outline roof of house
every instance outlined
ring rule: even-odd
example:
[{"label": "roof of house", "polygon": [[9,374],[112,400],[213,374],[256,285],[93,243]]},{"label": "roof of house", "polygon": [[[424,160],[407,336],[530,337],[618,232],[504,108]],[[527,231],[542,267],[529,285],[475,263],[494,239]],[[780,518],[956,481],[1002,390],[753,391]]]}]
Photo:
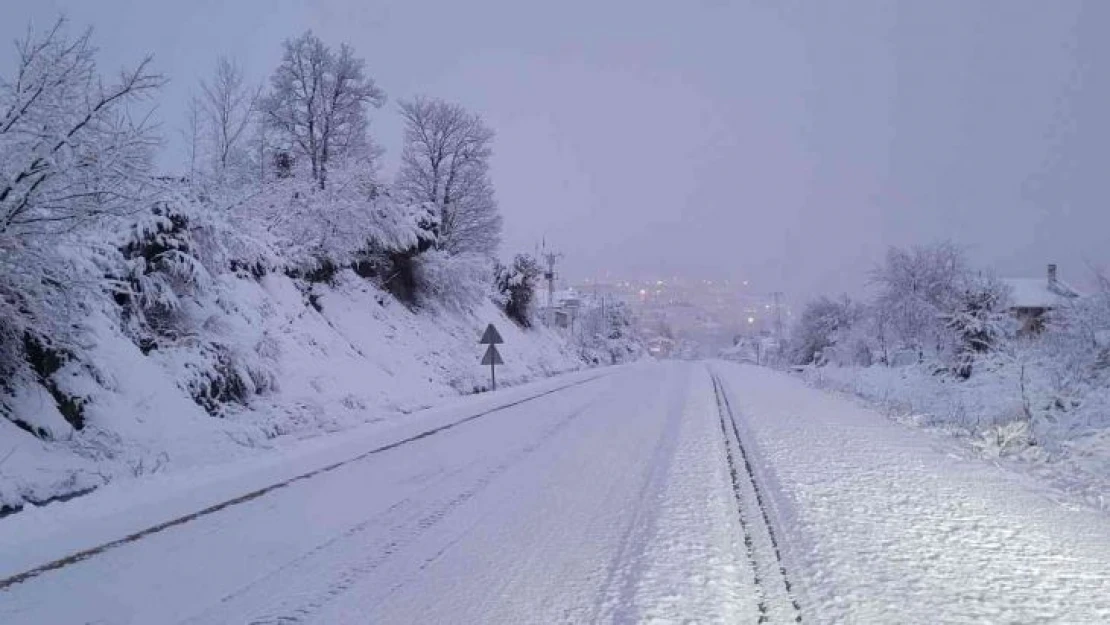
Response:
[{"label": "roof of house", "polygon": [[1053,308],[1065,300],[1075,298],[1079,296],[1078,292],[1062,281],[1058,280],[1051,283],[1045,278],[1009,278],[1002,281],[1011,289],[1011,307],[1016,308]]}]

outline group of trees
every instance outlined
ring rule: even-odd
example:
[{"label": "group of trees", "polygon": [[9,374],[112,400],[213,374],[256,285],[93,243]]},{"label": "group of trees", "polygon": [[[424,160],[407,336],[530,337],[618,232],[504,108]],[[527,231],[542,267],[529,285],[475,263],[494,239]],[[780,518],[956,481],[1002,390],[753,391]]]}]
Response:
[{"label": "group of trees", "polygon": [[892,249],[873,275],[874,296],[867,302],[820,297],[806,304],[794,328],[787,355],[796,364],[910,367],[894,377],[877,370],[837,372],[860,384],[851,388],[881,402],[891,401],[937,418],[989,433],[984,443],[997,447],[1049,445],[1110,425],[1110,280],[1096,273],[1094,286],[1076,298],[1061,298],[1034,323],[1021,323],[1010,313],[1010,290],[1003,282],[970,267],[962,251],[948,243],[910,249]]},{"label": "group of trees", "polygon": [[988,352],[1004,338],[1012,335],[1017,328],[1007,312],[1009,294],[1005,285],[994,277],[970,267],[962,250],[953,244],[945,242],[911,249],[892,248],[872,275],[871,284],[876,292],[871,302],[856,302],[846,296],[836,299],[820,297],[806,304],[795,327],[791,344],[791,360],[797,364],[832,362],[863,365],[931,361],[941,363],[965,378],[970,376],[974,355]]},{"label": "group of trees", "polygon": [[963,251],[949,242],[907,249],[892,248],[872,275],[873,298],[868,302],[854,301],[845,295],[837,299],[820,297],[807,303],[793,329],[788,357],[794,364],[829,363],[857,365],[929,363],[964,380],[972,376],[975,363],[986,357],[1035,359],[1045,368],[1069,368],[1071,373],[1061,377],[1077,377],[1080,370],[1090,373],[1110,369],[1110,282],[1100,277],[1101,289],[1073,301],[1064,300],[1044,318],[1043,332],[1019,336],[1019,323],[1009,312],[1011,294],[1006,284],[988,273],[971,268]]},{"label": "group of trees", "polygon": [[[210,77],[199,82],[184,125],[188,173],[184,178],[158,175],[152,162],[161,139],[148,122],[151,101],[165,81],[147,58],[109,80],[98,75],[90,30],[72,37],[64,19],[45,32],[31,32],[18,43],[13,75],[0,78],[0,412],[12,417],[3,398],[29,379],[51,387],[50,377],[65,362],[79,362],[84,339],[83,319],[91,312],[108,312],[147,351],[194,334],[205,320],[188,311],[199,303],[227,305],[218,292],[221,274],[254,275],[281,272],[310,283],[328,280],[345,267],[376,281],[412,306],[436,299],[449,303],[471,303],[489,295],[502,224],[488,171],[494,134],[478,115],[439,98],[419,97],[399,103],[406,129],[401,168],[395,180],[383,180],[377,167],[382,151],[369,132],[370,113],[384,106],[387,97],[350,45],[331,46],[309,31],[284,43],[282,59],[266,83],[248,78],[235,60],[220,58]],[[240,382],[220,388],[256,388],[266,381],[247,371]],[[214,366],[235,369],[218,345],[212,347]],[[523,322],[530,303],[519,292],[512,299]]]}]

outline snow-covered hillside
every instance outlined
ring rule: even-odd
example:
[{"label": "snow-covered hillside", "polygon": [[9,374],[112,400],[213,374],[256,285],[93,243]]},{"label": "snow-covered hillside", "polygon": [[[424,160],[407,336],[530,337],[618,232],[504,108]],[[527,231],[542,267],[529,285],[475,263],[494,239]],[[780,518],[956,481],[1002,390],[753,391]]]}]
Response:
[{"label": "snow-covered hillside", "polygon": [[0,514],[86,492],[110,481],[217,463],[264,449],[277,437],[310,436],[426,406],[441,398],[482,391],[487,381],[477,340],[487,323],[496,323],[506,340],[500,381],[510,383],[584,366],[582,344],[532,325],[531,284],[516,284],[516,308],[496,282],[502,221],[488,169],[494,134],[478,115],[437,97],[403,103],[406,131],[404,166],[393,181],[379,176],[381,152],[369,132],[370,112],[384,104],[385,94],[347,44],[333,48],[310,32],[286,41],[268,89],[254,88],[235,61],[222,57],[194,100],[186,134],[191,146],[187,173],[158,170],[154,164],[160,138],[141,112],[165,81],[146,58],[114,78],[101,78],[90,32],[72,35],[64,18],[45,30],[27,29],[9,76],[0,76]]},{"label": "snow-covered hillside", "polygon": [[[414,311],[351,271],[343,271],[329,284],[311,284],[276,273],[257,279],[224,275],[221,281],[224,314],[212,315],[204,325],[207,340],[182,341],[177,347],[155,349],[146,354],[106,315],[92,315],[87,321],[92,333],[84,360],[96,363],[95,369],[67,364],[53,376],[68,394],[83,397],[84,427],[78,432],[60,413],[56,403],[43,385],[18,387],[14,412],[30,427],[49,434],[37,438],[6,419],[0,419],[0,504],[11,508],[93,488],[111,480],[221,461],[263,450],[274,436],[308,436],[428,406],[439,398],[485,390],[489,370],[477,364],[482,352],[476,341],[487,323],[495,323],[506,340],[501,350],[507,363],[498,371],[499,382],[509,384],[583,366],[564,338],[545,328],[521,330],[490,301],[481,302],[471,310],[429,305]],[[194,399],[212,338],[235,353],[234,366],[250,369],[241,378],[262,377],[246,405],[214,401],[224,391],[209,387],[214,416]],[[209,384],[228,384],[236,375]]]}]

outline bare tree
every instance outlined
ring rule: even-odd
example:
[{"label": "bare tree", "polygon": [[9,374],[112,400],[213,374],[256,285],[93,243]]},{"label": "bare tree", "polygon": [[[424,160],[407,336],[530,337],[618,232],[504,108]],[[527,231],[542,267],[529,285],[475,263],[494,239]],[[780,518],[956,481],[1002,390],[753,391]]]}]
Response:
[{"label": "bare tree", "polygon": [[237,63],[225,57],[220,57],[211,81],[201,80],[201,105],[210,136],[212,151],[213,166],[218,175],[225,175],[234,161],[247,159],[242,146],[245,132],[253,119],[261,92],[261,87],[250,87],[245,81],[242,70]]},{"label": "bare tree", "polygon": [[49,31],[37,37],[31,30],[17,45],[19,55],[13,80],[0,79],[0,238],[71,229],[80,221],[133,209],[141,189],[148,186],[150,157],[155,141],[144,121],[132,122],[126,104],[156,91],[164,82],[161,76],[151,72],[149,56],[131,70],[122,72],[114,83],[103,84],[95,72],[94,48],[90,42],[91,30],[70,41],[65,34],[65,19],[59,19]]},{"label": "bare tree", "polygon": [[367,134],[367,106],[379,107],[384,104],[385,94],[365,72],[365,62],[355,57],[352,48],[345,43],[335,52],[309,31],[295,39],[285,41],[283,59],[271,79],[271,92],[263,99],[262,106],[268,125],[280,134],[285,146],[304,158],[310,166],[312,176],[322,190],[326,185],[328,166],[334,159],[361,158],[371,161],[375,153]]},{"label": "bare tree", "polygon": [[197,162],[200,149],[201,129],[202,125],[201,120],[201,106],[197,98],[194,97],[189,100],[186,110],[186,119],[185,126],[181,132],[184,139],[188,142],[189,162],[189,174],[191,180],[195,180],[197,173]]},{"label": "bare tree", "polygon": [[418,97],[399,105],[406,124],[405,141],[397,183],[401,191],[414,201],[431,202],[440,207],[441,217],[439,238],[441,248],[451,253],[474,252],[492,256],[500,242],[501,220],[489,175],[489,161],[494,133],[479,117],[456,104],[433,98]]}]

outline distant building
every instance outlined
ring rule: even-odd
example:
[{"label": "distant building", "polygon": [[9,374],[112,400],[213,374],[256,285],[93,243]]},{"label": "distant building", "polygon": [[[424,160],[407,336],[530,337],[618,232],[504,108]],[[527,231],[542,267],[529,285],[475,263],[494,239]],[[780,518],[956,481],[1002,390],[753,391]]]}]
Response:
[{"label": "distant building", "polygon": [[555,291],[552,303],[548,306],[543,308],[541,312],[548,325],[561,328],[568,328],[572,327],[582,308],[584,303],[583,297],[572,288],[560,291]]},{"label": "distant building", "polygon": [[666,358],[672,355],[675,351],[676,343],[674,340],[663,336],[655,336],[649,338],[646,342],[649,354],[659,358]]},{"label": "distant building", "polygon": [[1011,289],[1011,312],[1021,324],[1020,333],[1031,334],[1039,332],[1043,327],[1045,314],[1070,300],[1078,298],[1081,294],[1059,278],[1056,264],[1048,264],[1046,278],[1012,278],[1002,280]]}]

